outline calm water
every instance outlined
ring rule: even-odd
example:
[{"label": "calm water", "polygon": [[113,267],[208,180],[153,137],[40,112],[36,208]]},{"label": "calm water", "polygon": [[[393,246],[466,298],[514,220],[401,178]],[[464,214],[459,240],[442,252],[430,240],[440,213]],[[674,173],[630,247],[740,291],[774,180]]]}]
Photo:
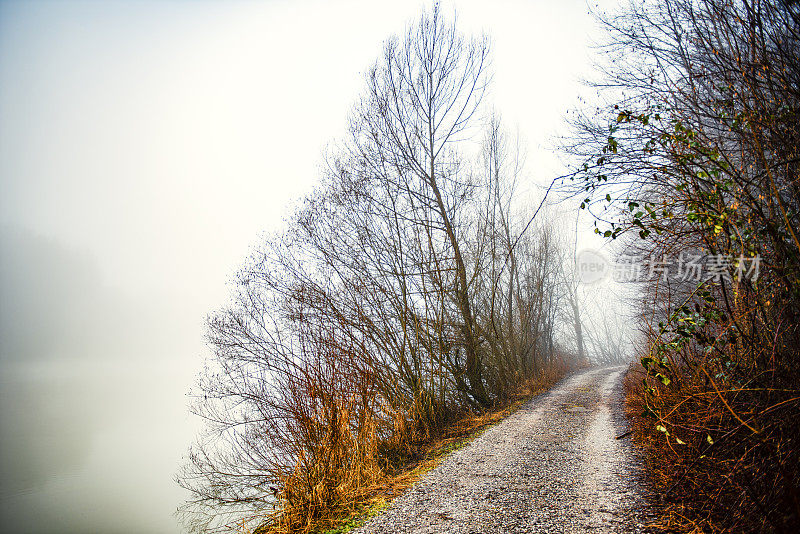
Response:
[{"label": "calm water", "polygon": [[185,369],[114,364],[64,362],[45,366],[10,369],[6,366],[0,379],[0,528],[4,532],[180,532],[179,526],[172,514],[184,495],[171,479],[193,434],[195,422],[186,415],[184,392],[189,373]]}]

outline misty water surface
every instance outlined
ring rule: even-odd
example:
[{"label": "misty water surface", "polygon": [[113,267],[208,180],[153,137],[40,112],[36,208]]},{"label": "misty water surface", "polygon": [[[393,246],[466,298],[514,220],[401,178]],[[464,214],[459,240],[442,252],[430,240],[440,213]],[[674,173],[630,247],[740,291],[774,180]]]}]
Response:
[{"label": "misty water surface", "polygon": [[190,302],[162,303],[155,309],[145,300],[125,299],[104,285],[89,256],[67,250],[51,240],[4,227],[0,236],[0,408],[0,524],[4,532],[176,532],[178,528],[172,513],[183,494],[170,480],[195,429],[185,409],[185,395],[196,367],[173,355],[185,349],[178,340],[194,330],[200,347],[200,318],[192,319]]}]

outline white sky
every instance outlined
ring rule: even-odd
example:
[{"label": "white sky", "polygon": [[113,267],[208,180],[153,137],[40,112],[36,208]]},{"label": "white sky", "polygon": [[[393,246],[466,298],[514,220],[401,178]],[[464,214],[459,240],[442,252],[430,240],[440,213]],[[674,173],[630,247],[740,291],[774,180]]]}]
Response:
[{"label": "white sky", "polygon": [[[315,184],[323,148],[345,132],[348,112],[363,88],[362,75],[379,54],[383,40],[420,14],[422,2],[65,1],[0,3],[0,213],[2,276],[0,318],[0,474],[7,478],[0,494],[0,522],[47,530],[54,520],[75,530],[176,532],[172,513],[180,496],[171,479],[195,425],[186,415],[184,395],[201,364],[203,317],[226,300],[226,281],[264,230],[277,228],[290,203]],[[489,98],[511,128],[524,135],[533,182],[546,183],[561,170],[549,150],[551,135],[561,126],[566,110],[576,105],[581,77],[589,76],[589,36],[593,26],[585,0],[494,2],[444,2],[446,14],[456,6],[462,31],[486,31],[492,39],[494,81]]]}]

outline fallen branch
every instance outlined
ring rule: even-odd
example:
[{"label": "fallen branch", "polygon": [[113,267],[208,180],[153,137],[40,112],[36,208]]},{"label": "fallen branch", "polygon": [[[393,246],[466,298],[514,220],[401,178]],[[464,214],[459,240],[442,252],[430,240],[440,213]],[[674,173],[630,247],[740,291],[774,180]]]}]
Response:
[{"label": "fallen branch", "polygon": [[615,439],[618,440],[622,439],[634,433],[634,430],[630,430],[630,431],[624,433],[616,437]]}]

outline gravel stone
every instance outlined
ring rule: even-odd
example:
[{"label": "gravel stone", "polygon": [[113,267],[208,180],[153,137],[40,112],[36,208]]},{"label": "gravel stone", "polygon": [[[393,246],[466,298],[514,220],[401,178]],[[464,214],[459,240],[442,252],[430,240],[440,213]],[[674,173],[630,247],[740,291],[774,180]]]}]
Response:
[{"label": "gravel stone", "polygon": [[644,533],[645,500],[637,480],[636,459],[627,440],[616,440],[625,430],[620,381],[624,366],[583,370],[563,380],[548,392],[532,399],[503,421],[487,430],[465,447],[454,452],[403,495],[394,500],[389,508],[355,531],[360,534],[385,533],[453,533],[476,534],[499,533]]}]

